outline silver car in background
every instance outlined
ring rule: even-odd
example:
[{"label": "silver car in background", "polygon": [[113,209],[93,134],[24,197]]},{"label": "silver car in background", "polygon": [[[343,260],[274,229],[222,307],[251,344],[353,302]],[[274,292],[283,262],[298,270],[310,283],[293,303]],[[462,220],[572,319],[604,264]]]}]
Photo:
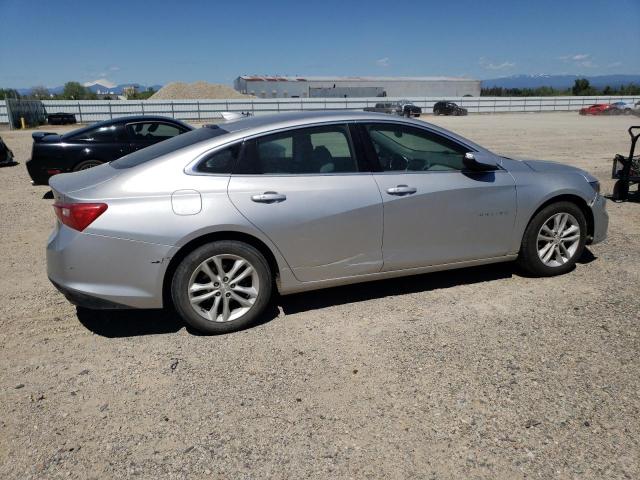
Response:
[{"label": "silver car in background", "polygon": [[50,181],[58,220],[47,246],[48,276],[72,303],[90,308],[162,308],[172,304],[185,321],[200,331],[212,333],[227,332],[246,327],[258,318],[276,291],[281,295],[346,284],[455,268],[515,260],[533,275],[546,276],[569,272],[587,244],[604,240],[609,222],[597,180],[584,171],[553,162],[505,159],[451,132],[421,121],[363,112],[316,112],[253,117],[195,130],[89,170],[55,176]]}]

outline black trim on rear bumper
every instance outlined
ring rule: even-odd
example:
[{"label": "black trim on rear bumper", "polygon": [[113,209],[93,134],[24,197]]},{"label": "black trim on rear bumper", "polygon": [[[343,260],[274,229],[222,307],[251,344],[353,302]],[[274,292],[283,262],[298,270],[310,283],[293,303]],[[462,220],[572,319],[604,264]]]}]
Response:
[{"label": "black trim on rear bumper", "polygon": [[101,310],[128,309],[134,309],[131,307],[95,297],[78,291],[61,286],[49,278],[50,282],[66,297],[69,302],[77,306],[90,309]]}]

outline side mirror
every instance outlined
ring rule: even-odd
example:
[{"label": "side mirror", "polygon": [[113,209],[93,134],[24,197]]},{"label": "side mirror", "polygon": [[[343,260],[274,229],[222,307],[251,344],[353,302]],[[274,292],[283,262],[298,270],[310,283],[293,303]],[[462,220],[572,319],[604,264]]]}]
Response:
[{"label": "side mirror", "polygon": [[497,158],[493,155],[481,152],[468,152],[464,154],[463,162],[466,167],[471,170],[478,171],[494,170],[498,167]]}]

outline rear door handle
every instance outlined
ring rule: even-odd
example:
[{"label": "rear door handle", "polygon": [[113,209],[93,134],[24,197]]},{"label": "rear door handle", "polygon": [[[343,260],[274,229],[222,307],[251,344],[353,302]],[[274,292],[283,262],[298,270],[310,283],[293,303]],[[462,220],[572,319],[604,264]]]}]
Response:
[{"label": "rear door handle", "polygon": [[268,191],[261,194],[254,195],[251,197],[252,201],[260,203],[274,203],[281,202],[286,200],[286,195],[277,193],[277,192]]},{"label": "rear door handle", "polygon": [[392,187],[387,189],[387,193],[391,195],[406,195],[413,194],[417,192],[417,189],[414,187],[410,187],[406,185],[397,185],[396,187]]}]

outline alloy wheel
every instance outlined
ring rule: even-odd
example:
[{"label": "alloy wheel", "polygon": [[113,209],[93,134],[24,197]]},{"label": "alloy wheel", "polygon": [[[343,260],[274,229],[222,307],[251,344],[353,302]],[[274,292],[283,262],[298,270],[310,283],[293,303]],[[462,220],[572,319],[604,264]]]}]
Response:
[{"label": "alloy wheel", "polygon": [[204,260],[194,271],[190,278],[188,285],[188,296],[192,309],[205,319],[214,322],[227,322],[236,320],[246,314],[252,307],[256,301],[260,290],[259,276],[253,265],[246,259],[236,255],[228,254],[219,254]]},{"label": "alloy wheel", "polygon": [[580,227],[578,222],[574,216],[565,212],[561,212],[553,215],[543,223],[538,233],[537,240],[537,247],[538,255],[543,264],[549,267],[558,267],[563,265],[573,258],[578,248],[581,237]]}]

